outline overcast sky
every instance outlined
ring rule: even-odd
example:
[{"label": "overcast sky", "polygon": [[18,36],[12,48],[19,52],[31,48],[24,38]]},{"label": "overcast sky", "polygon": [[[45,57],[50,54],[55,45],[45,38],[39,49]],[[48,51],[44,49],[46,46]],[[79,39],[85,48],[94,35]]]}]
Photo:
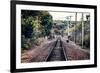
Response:
[{"label": "overcast sky", "polygon": [[[74,21],[75,21],[75,13],[62,12],[50,12],[49,10],[49,13],[53,16],[53,20],[68,20],[66,18],[67,16],[71,16],[71,20]],[[77,16],[77,20],[79,21],[81,19],[82,15],[82,13],[78,13]],[[84,20],[86,20],[86,15],[89,15],[89,13],[84,13]]]}]

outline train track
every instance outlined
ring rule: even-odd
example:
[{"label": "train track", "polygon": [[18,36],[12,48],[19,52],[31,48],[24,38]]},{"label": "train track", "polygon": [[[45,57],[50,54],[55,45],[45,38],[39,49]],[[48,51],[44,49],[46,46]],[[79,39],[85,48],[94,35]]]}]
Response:
[{"label": "train track", "polygon": [[46,61],[66,61],[67,59],[64,48],[63,49],[63,45],[62,42],[60,38],[58,38],[53,45],[46,59]]}]

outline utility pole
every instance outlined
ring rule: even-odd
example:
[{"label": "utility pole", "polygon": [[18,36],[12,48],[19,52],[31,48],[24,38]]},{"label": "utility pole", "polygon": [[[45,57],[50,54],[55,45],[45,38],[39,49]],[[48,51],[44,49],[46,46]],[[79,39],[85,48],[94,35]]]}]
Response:
[{"label": "utility pole", "polygon": [[83,12],[82,15],[82,23],[81,21],[82,25],[82,48],[84,48],[84,23],[83,16]]},{"label": "utility pole", "polygon": [[68,31],[67,32],[69,37],[69,26],[71,23],[71,17],[73,16],[68,16],[66,17],[67,21],[67,26],[68,24],[67,29]]},{"label": "utility pole", "polygon": [[67,37],[69,34],[69,17],[68,16],[66,17],[67,21]]},{"label": "utility pole", "polygon": [[75,20],[74,31],[74,36],[75,34],[74,38],[75,44],[76,42],[77,32],[76,28],[77,24],[77,11],[75,14]]}]

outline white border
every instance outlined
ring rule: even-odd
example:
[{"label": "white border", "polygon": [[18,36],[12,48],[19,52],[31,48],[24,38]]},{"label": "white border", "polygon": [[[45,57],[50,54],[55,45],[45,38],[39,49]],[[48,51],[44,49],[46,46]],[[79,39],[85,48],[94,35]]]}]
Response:
[{"label": "white border", "polygon": [[[66,66],[79,65],[94,64],[94,10],[92,9],[75,8],[63,7],[59,7],[45,6],[41,6],[37,5],[39,6],[31,5],[16,5],[16,69],[31,68],[47,67],[62,66]],[[54,11],[64,11],[79,12],[89,12],[91,17],[90,18],[91,22],[90,20],[90,37],[91,35],[90,42],[91,42],[90,45],[90,60],[86,60],[82,61],[84,60],[78,61],[70,61],[58,62],[60,63],[56,62],[39,62],[35,63],[37,62],[29,63],[21,63],[21,48],[20,50],[21,46],[21,9],[30,10],[39,10]]]}]

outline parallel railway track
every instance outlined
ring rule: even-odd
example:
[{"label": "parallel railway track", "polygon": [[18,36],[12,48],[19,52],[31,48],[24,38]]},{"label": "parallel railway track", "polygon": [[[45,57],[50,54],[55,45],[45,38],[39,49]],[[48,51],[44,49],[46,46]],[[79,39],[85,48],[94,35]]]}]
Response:
[{"label": "parallel railway track", "polygon": [[62,42],[60,38],[58,38],[55,42],[55,43],[52,47],[46,59],[46,61],[66,61],[67,59],[64,48],[63,49],[63,45]]}]

